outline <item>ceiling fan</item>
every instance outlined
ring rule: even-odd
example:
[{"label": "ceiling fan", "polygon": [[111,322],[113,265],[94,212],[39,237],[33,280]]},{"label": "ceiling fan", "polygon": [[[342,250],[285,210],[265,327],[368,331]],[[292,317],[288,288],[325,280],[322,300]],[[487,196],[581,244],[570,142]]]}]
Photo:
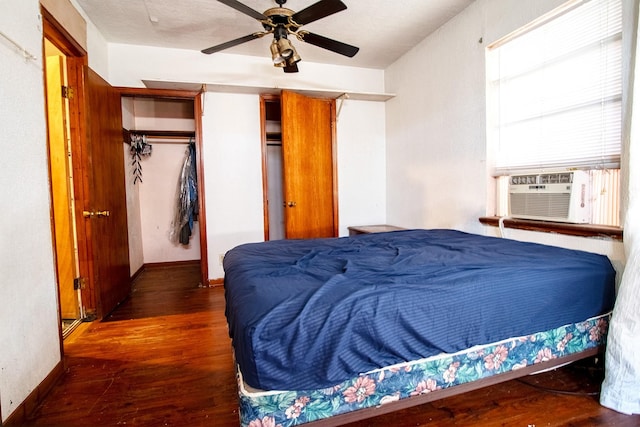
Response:
[{"label": "ceiling fan", "polygon": [[264,36],[268,34],[273,34],[274,38],[270,46],[273,64],[277,67],[282,67],[285,73],[299,72],[297,64],[301,59],[288,37],[292,35],[299,40],[352,58],[360,48],[300,29],[304,25],[346,9],[346,5],[341,0],[321,0],[298,12],[283,7],[287,0],[274,0],[279,6],[266,10],[263,14],[236,0],[217,0],[222,3],[257,20],[262,24],[264,31],[257,32],[202,50],[202,53],[211,54]]}]

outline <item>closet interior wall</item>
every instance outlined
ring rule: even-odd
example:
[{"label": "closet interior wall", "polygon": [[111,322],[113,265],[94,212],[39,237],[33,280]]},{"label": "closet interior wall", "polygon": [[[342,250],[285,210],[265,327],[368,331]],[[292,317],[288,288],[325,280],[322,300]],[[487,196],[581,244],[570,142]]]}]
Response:
[{"label": "closet interior wall", "polygon": [[131,272],[133,276],[144,264],[167,263],[200,260],[200,247],[199,226],[194,225],[188,246],[170,240],[170,235],[178,201],[179,180],[188,149],[190,139],[189,135],[195,131],[194,108],[193,101],[183,100],[128,97],[122,97],[123,125],[125,130],[145,136],[146,142],[152,146],[151,154],[140,159],[141,179],[135,180],[134,168],[129,141],[124,141],[123,148],[127,170],[127,201]]}]

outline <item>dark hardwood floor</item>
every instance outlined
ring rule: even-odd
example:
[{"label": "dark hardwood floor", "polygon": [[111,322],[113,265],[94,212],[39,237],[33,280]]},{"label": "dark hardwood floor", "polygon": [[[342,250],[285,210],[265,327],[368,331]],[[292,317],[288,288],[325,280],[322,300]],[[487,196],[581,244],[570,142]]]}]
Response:
[{"label": "dark hardwood floor", "polygon": [[[199,266],[182,266],[146,269],[136,280],[131,297],[122,304],[105,321],[82,324],[65,342],[65,375],[30,417],[29,425],[70,427],[131,425],[138,426],[238,426],[236,388],[231,348],[224,315],[224,288],[199,288]],[[349,425],[353,427],[378,426],[519,426],[523,427],[560,426],[640,426],[640,416],[626,416],[599,406],[597,398],[601,372],[598,364],[591,360],[542,374],[512,381]],[[565,393],[551,392],[548,388],[563,390]]]}]

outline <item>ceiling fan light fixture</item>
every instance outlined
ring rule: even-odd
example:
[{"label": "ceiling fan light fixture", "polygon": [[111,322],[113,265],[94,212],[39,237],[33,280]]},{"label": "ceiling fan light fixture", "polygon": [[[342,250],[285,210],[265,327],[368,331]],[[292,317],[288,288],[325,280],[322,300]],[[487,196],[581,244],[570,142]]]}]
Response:
[{"label": "ceiling fan light fixture", "polygon": [[271,43],[270,48],[270,49],[272,56],[272,61],[275,67],[284,67],[286,64],[286,58],[282,56],[278,48],[277,42],[275,40]]},{"label": "ceiling fan light fixture", "polygon": [[281,56],[285,58],[288,58],[293,55],[294,51],[294,49],[291,43],[287,38],[283,37],[279,39],[278,39],[276,43],[277,43],[277,47]]},{"label": "ceiling fan light fixture", "polygon": [[302,60],[301,59],[301,58],[297,52],[293,45],[291,45],[292,53],[288,58],[286,58],[287,65],[291,66],[292,65]]}]

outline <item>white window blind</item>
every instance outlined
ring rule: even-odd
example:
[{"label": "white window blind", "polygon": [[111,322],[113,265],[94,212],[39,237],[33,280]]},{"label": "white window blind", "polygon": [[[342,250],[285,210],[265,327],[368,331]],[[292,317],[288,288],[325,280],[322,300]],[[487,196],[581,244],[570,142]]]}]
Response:
[{"label": "white window blind", "polygon": [[619,168],[621,144],[622,52],[622,0],[591,0],[551,18],[490,47],[487,53],[487,73],[494,120],[489,129],[495,151],[495,174],[499,175],[529,169],[572,168]]}]

